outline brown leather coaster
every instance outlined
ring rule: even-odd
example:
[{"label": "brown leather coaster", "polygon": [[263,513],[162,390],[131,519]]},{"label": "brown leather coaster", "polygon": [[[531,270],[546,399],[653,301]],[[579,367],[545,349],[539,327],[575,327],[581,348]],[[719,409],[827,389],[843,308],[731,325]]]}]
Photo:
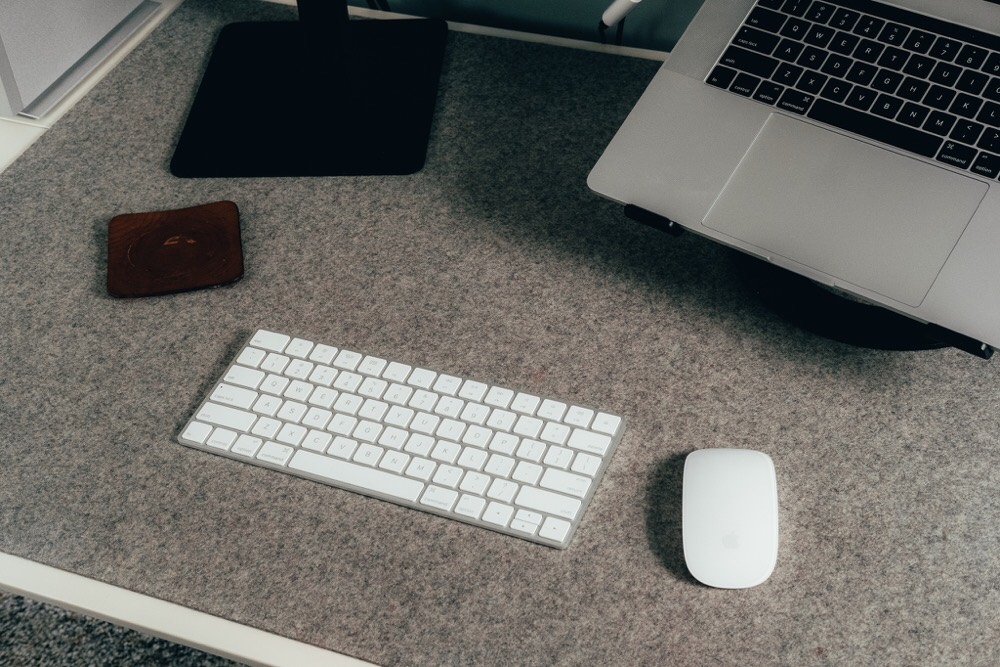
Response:
[{"label": "brown leather coaster", "polygon": [[107,290],[113,297],[140,297],[168,294],[230,284],[242,278],[244,271],[238,207],[232,201],[221,201],[183,209],[119,215],[111,219],[108,226],[108,263]]}]

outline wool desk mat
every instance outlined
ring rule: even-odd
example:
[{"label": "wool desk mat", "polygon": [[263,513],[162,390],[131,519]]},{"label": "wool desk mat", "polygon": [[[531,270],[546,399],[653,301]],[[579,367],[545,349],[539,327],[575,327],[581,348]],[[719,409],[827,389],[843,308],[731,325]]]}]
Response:
[{"label": "wool desk mat", "polygon": [[[426,168],[406,177],[181,180],[166,168],[216,31],[230,20],[293,18],[292,9],[257,2],[189,0],[0,178],[0,280],[0,550],[385,665],[632,664],[652,665],[999,664],[1000,653],[1000,366],[955,350],[888,352],[855,348],[807,334],[769,313],[743,284],[726,249],[689,234],[673,238],[626,220],[620,207],[588,192],[585,176],[656,69],[657,63],[488,37],[451,34]],[[618,412],[629,420],[624,437],[569,549],[560,551],[183,447],[173,438],[243,340],[260,326]],[[782,516],[778,567],[767,583],[745,591],[714,590],[695,583],[684,568],[680,542],[680,468],[687,453],[705,447],[746,447],[766,451],[776,462]],[[230,287],[141,300],[116,300],[105,293],[106,222],[121,213],[180,208],[226,198],[240,205],[247,274]],[[261,128],[322,120],[322,109],[283,110],[261,84]]]}]

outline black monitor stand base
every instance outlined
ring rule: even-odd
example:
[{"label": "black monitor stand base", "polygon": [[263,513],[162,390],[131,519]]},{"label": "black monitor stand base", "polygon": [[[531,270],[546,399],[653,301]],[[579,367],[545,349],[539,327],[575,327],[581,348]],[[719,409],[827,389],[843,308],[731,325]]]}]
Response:
[{"label": "black monitor stand base", "polygon": [[865,348],[906,351],[942,348],[949,345],[929,337],[926,325],[878,306],[865,303],[827,288],[809,279],[743,253],[733,252],[733,258],[746,285],[768,307],[783,318],[804,329],[833,340]]},{"label": "black monitor stand base", "polygon": [[170,164],[172,174],[182,177],[342,176],[410,174],[420,170],[425,162],[447,34],[446,22],[434,19],[347,20],[346,5],[341,16],[334,13],[308,19],[300,1],[300,21],[228,24],[220,34]]}]

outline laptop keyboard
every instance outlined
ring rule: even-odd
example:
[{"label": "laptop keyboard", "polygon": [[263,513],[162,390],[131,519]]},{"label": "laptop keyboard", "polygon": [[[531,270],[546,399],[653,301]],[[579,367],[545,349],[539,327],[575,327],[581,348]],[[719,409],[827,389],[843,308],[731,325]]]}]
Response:
[{"label": "laptop keyboard", "polygon": [[758,0],[707,78],[709,84],[781,109],[992,179],[1000,178],[1000,37],[869,0]]}]

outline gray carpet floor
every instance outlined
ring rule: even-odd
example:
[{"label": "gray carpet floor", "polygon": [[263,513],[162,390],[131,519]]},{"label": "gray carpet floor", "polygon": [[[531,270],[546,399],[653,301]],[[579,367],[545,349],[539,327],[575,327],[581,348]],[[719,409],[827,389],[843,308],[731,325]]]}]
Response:
[{"label": "gray carpet floor", "polygon": [[44,603],[0,592],[0,666],[35,667],[119,666],[222,667],[237,667],[237,663],[194,649],[163,640],[106,622],[93,619]]}]

